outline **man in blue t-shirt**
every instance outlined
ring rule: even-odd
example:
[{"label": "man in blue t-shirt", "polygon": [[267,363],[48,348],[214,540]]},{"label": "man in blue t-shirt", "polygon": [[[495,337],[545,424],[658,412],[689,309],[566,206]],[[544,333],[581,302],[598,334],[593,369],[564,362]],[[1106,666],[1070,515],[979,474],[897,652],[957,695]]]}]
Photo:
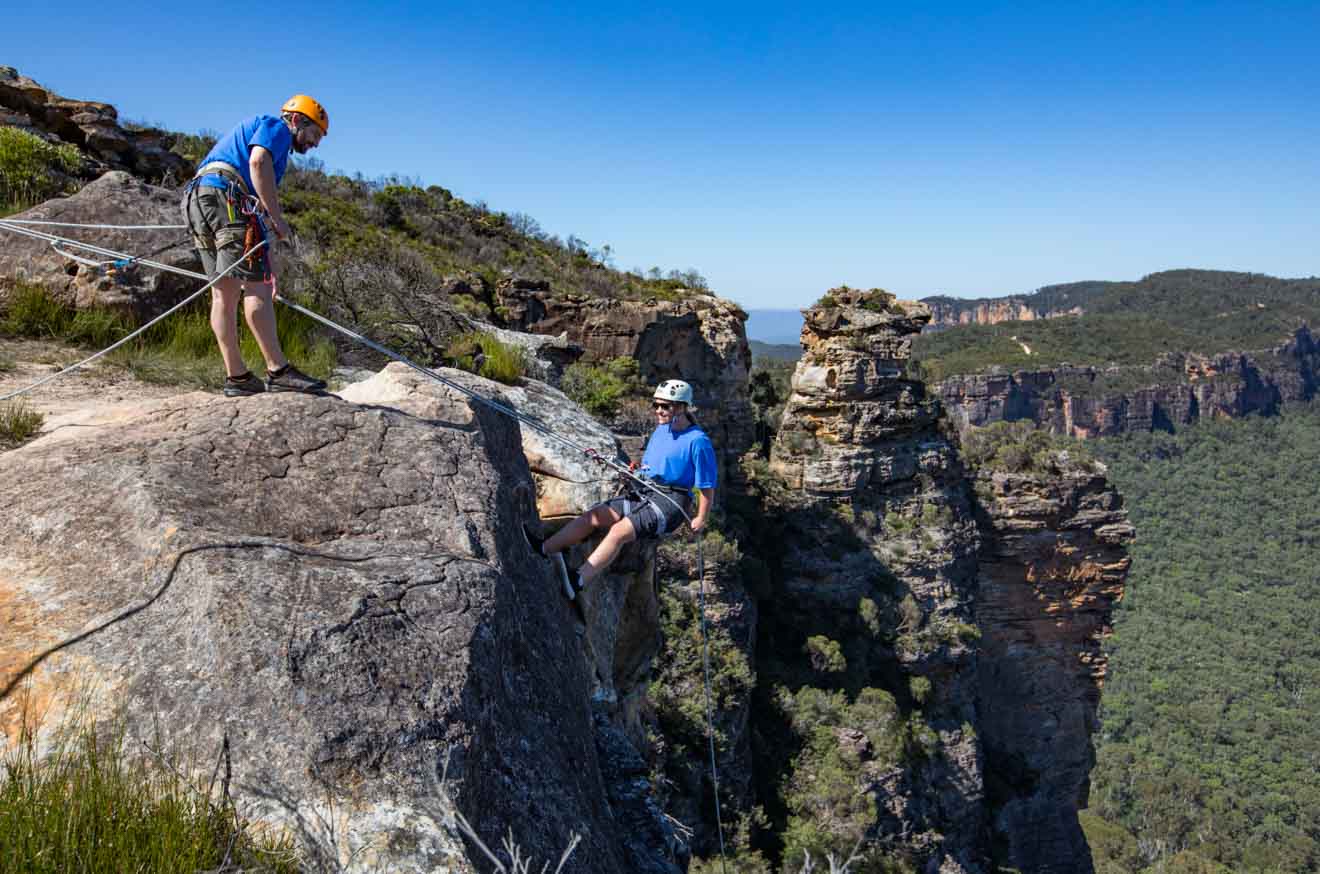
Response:
[{"label": "man in blue t-shirt", "polygon": [[[707,521],[717,481],[716,457],[710,439],[689,415],[693,397],[691,385],[680,380],[667,380],[656,389],[652,406],[657,422],[644,453],[639,475],[655,486],[655,490],[635,484],[624,494],[590,508],[548,539],[542,540],[524,525],[524,533],[534,550],[555,562],[567,597],[570,601],[611,564],[625,544],[638,539],[657,539],[680,526],[689,510],[693,491],[697,492],[697,510],[689,525],[694,532],[702,531]],[[573,578],[569,575],[561,552],[601,529],[609,530]]]},{"label": "man in blue t-shirt", "polygon": [[[184,216],[207,275],[212,278],[234,267],[213,286],[210,324],[218,342],[226,371],[224,394],[233,398],[268,391],[321,391],[326,383],[301,373],[286,360],[278,339],[273,308],[273,277],[277,266],[273,249],[276,240],[287,240],[291,232],[283,217],[276,188],[287,169],[290,150],[303,154],[316,147],[328,132],[328,116],[322,106],[307,95],[296,95],[285,103],[280,116],[258,115],[245,120],[216,142],[186,190],[183,203]],[[236,316],[239,300],[244,299],[244,314],[267,366],[267,377],[264,383],[247,370],[242,359],[237,335]],[[247,254],[264,239],[267,243],[260,250]]]}]

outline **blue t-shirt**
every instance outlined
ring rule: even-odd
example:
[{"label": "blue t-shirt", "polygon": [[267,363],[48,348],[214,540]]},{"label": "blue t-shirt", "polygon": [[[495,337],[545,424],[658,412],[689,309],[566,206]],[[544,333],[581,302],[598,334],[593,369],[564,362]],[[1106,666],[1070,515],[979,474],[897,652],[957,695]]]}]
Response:
[{"label": "blue t-shirt", "polygon": [[715,488],[717,480],[716,458],[711,440],[698,426],[692,425],[682,431],[674,432],[668,423],[657,427],[649,439],[643,457],[642,474],[677,488]]},{"label": "blue t-shirt", "polygon": [[[221,161],[234,167],[244,180],[250,192],[255,193],[249,165],[251,156],[250,147],[261,146],[272,154],[275,183],[280,182],[285,172],[292,143],[292,135],[284,121],[279,117],[267,115],[256,115],[242,122],[218,141],[202,162],[203,165],[215,161]],[[202,177],[198,184],[207,187],[225,188],[229,183],[216,173]]]}]

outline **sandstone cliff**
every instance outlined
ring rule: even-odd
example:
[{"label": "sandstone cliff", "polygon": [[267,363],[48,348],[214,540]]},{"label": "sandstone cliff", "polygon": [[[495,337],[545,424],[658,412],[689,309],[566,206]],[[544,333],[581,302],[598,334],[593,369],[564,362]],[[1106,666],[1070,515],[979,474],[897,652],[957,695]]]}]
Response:
[{"label": "sandstone cliff", "polygon": [[1022,871],[1066,873],[1089,869],[1089,854],[1078,823],[1077,810],[1086,807],[1090,772],[1095,760],[1092,738],[1098,727],[1097,710],[1108,661],[1100,646],[1111,630],[1110,619],[1114,604],[1121,598],[1129,563],[1125,547],[1134,536],[1119,497],[1105,478],[1103,466],[1073,462],[1062,452],[1049,473],[1010,473],[981,470],[977,475],[978,512],[984,534],[978,566],[977,622],[982,632],[977,677],[981,739],[985,752],[987,793],[994,818],[994,834],[1003,863]]},{"label": "sandstone cliff", "polygon": [[54,93],[11,67],[0,66],[0,126],[10,126],[29,131],[51,142],[72,144],[82,151],[86,160],[82,178],[90,179],[110,170],[128,171],[141,178],[153,180],[169,179],[178,184],[192,176],[193,164],[171,150],[180,135],[154,128],[128,129],[120,125],[116,108],[107,103],[69,99]]},{"label": "sandstone cliff", "polygon": [[1032,321],[1070,315],[1081,315],[1088,311],[1091,300],[1117,284],[1100,281],[1084,281],[1043,287],[1030,294],[990,298],[967,299],[939,295],[921,299],[932,311],[932,318],[925,330],[932,331],[971,324],[988,325],[1008,321]]},{"label": "sandstone cliff", "polygon": [[694,386],[699,420],[721,454],[723,469],[736,474],[738,458],[753,445],[755,419],[747,393],[751,359],[744,326],[746,315],[736,304],[710,295],[693,292],[683,299],[636,301],[553,294],[542,286],[508,283],[497,290],[498,311],[507,312],[510,328],[548,335],[565,334],[570,342],[585,349],[587,359],[599,361],[617,357],[633,358],[639,363],[643,382],[651,386],[671,377],[686,380]]},{"label": "sandstone cliff", "polygon": [[1286,343],[1268,350],[1210,355],[1168,354],[1148,368],[1059,367],[1033,371],[965,375],[947,378],[937,386],[944,405],[960,426],[983,426],[993,422],[1028,419],[1056,433],[1085,438],[1155,430],[1171,430],[1203,419],[1240,417],[1252,413],[1273,414],[1284,404],[1314,398],[1320,379],[1320,347],[1307,327],[1300,327]]}]

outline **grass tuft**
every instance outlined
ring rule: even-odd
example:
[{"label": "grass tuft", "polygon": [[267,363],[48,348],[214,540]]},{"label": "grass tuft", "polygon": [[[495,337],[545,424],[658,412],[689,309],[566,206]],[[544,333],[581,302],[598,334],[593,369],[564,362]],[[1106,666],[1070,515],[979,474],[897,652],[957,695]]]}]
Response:
[{"label": "grass tuft", "polygon": [[281,873],[299,871],[297,858],[290,840],[257,834],[236,813],[226,798],[217,799],[188,782],[175,762],[128,755],[122,730],[99,737],[95,723],[72,732],[45,756],[38,756],[34,733],[25,730],[18,744],[5,756],[0,773],[0,874],[53,874],[76,871],[86,874],[132,871],[144,874],[212,870],[236,870]]},{"label": "grass tuft", "polygon": [[37,136],[14,127],[0,127],[0,207],[7,212],[16,211],[67,191],[67,176],[78,171],[82,164],[82,158],[76,146],[51,144]]},{"label": "grass tuft", "polygon": [[456,367],[505,384],[516,384],[524,375],[528,367],[527,354],[521,347],[503,343],[494,336],[483,332],[470,332],[458,336],[450,343],[446,354],[454,363]]},{"label": "grass tuft", "polygon": [[22,444],[34,436],[40,429],[44,421],[43,415],[29,407],[24,401],[11,401],[0,405],[0,448],[11,448]]}]

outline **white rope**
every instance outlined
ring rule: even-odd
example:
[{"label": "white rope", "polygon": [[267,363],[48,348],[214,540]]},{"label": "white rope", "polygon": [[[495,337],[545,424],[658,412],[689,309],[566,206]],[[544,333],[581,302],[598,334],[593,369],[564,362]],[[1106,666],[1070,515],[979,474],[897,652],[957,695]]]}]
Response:
[{"label": "white rope", "polygon": [[187,225],[179,224],[163,225],[127,225],[89,224],[7,218],[3,220],[12,224],[36,226],[45,226],[75,228],[120,230],[172,230],[187,229]]},{"label": "white rope", "polygon": [[249,250],[244,256],[197,291],[163,313],[105,349],[60,371],[49,375],[16,391],[0,397],[0,402],[8,401],[71,372],[81,368],[125,344],[191,302],[209,289],[248,257],[267,243],[263,240]]},{"label": "white rope", "polygon": [[61,243],[51,242],[51,248],[60,255],[76,263],[96,268],[100,268],[110,264],[117,263],[113,260],[103,261],[97,261],[81,257],[65,251],[60,248]]},{"label": "white rope", "polygon": [[109,249],[69,238],[59,236],[13,224],[9,219],[0,219],[0,227],[15,233],[33,238],[70,246],[121,260],[125,260],[199,280],[205,281],[209,278],[204,274],[176,267],[146,258],[137,258],[129,254]]}]

